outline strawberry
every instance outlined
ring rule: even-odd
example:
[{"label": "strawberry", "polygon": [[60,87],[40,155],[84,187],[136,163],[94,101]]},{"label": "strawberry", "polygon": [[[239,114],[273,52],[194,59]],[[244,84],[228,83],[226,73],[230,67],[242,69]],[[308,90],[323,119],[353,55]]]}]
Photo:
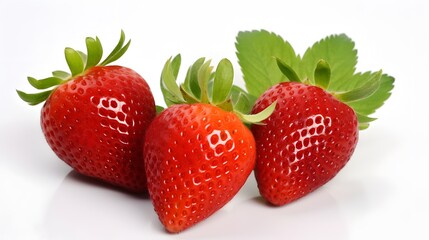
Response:
[{"label": "strawberry", "polygon": [[295,82],[285,82],[274,85],[261,95],[257,100],[251,112],[257,113],[275,101],[278,101],[274,113],[264,121],[264,125],[252,125],[252,132],[255,138],[257,150],[257,159],[255,169],[255,175],[261,196],[274,205],[283,205],[300,198],[315,190],[329,181],[344,167],[351,157],[357,144],[359,127],[357,115],[354,110],[345,103],[369,96],[378,88],[381,73],[377,74],[375,78],[363,87],[346,93],[331,93],[325,90],[329,84],[330,70],[328,63],[322,59],[317,65],[315,75],[316,85],[300,82],[294,70],[281,60],[277,59],[277,63],[284,74]]},{"label": "strawberry", "polygon": [[51,89],[40,93],[28,94],[21,91],[17,91],[20,97],[31,105],[39,104],[46,100],[41,110],[41,127],[47,142],[57,156],[79,173],[102,180],[130,191],[139,192],[146,190],[146,181],[141,147],[146,129],[151,121],[155,116],[155,108],[154,99],[147,83],[140,75],[131,69],[120,66],[106,66],[122,56],[128,48],[130,41],[124,46],[125,35],[121,31],[121,37],[118,44],[112,52],[103,62],[99,64],[102,57],[102,46],[98,38],[94,39],[90,37],[86,39],[88,55],[67,47],[64,53],[72,74],[61,71],[54,71],[52,77],[40,80],[28,77],[30,84],[38,89]]},{"label": "strawberry", "polygon": [[[168,60],[164,68],[161,80],[164,94],[168,108],[155,118],[148,128],[144,148],[144,160],[150,197],[161,222],[169,232],[179,232],[192,226],[210,216],[231,200],[243,185],[254,167],[256,152],[254,139],[250,131],[242,122],[257,122],[264,118],[274,107],[264,111],[259,115],[251,116],[240,113],[237,109],[246,99],[244,93],[234,94],[240,96],[235,100],[230,98],[233,74],[232,65],[226,58],[220,62],[214,74],[214,81],[210,81],[211,72],[210,61],[203,63],[205,59],[199,59],[189,70],[184,84],[180,87],[175,83],[180,63],[180,54],[176,58]],[[212,95],[206,89],[212,85]]]}]

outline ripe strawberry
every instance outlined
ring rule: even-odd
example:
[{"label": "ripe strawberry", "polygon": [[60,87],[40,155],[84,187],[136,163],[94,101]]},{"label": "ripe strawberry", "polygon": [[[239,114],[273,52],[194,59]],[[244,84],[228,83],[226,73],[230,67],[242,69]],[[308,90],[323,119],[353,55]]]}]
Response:
[{"label": "ripe strawberry", "polygon": [[[150,197],[161,222],[169,232],[179,232],[207,218],[231,200],[243,185],[254,167],[255,159],[255,144],[251,131],[239,120],[258,122],[273,107],[256,116],[250,116],[234,111],[229,95],[232,85],[233,72],[231,63],[226,59],[221,61],[215,73],[212,96],[209,95],[206,87],[210,85],[211,68],[208,61],[202,65],[201,59],[193,65],[188,73],[187,81],[179,88],[175,82],[181,58],[177,57],[172,61],[168,60],[163,70],[162,81],[163,90],[167,105],[172,105],[155,118],[148,129],[144,146],[144,159]],[[192,89],[188,86],[199,86]],[[242,94],[241,101],[246,97]]]},{"label": "ripe strawberry", "polygon": [[185,104],[171,106],[159,115],[150,126],[147,132],[147,139],[145,145],[145,166],[147,170],[148,186],[155,209],[163,225],[171,232],[178,232],[206,218],[223,206],[235,195],[242,186],[253,169],[255,162],[255,143],[251,133],[242,123],[236,115],[208,104]]},{"label": "ripe strawberry", "polygon": [[[339,99],[361,98],[371,94],[377,87],[381,74],[367,86],[352,92],[334,95],[322,88],[328,86],[330,74],[329,65],[322,60],[318,64],[315,74],[317,87],[299,82],[284,82],[273,86],[260,96],[254,106],[252,112],[257,113],[276,100],[277,106],[273,114],[260,125],[252,125],[252,132],[255,138],[257,149],[257,158],[255,170],[255,175],[260,193],[269,203],[276,205],[283,205],[302,197],[318,188],[330,180],[342,169],[352,156],[358,140],[358,119],[353,109]],[[290,67],[278,60],[278,64],[284,73],[289,75],[289,79],[293,79],[297,76]]]},{"label": "ripe strawberry", "polygon": [[102,58],[102,47],[99,39],[87,38],[88,56],[82,53],[66,47],[66,58],[72,74],[59,71],[54,72],[52,77],[40,80],[28,77],[30,84],[39,89],[54,88],[44,92],[33,94],[28,94],[18,91],[19,96],[31,105],[35,105],[46,100],[41,110],[41,124],[42,130],[49,145],[58,157],[78,172],[87,176],[94,177],[129,190],[137,192],[146,190],[146,182],[141,147],[146,129],[151,121],[155,116],[155,106],[153,96],[147,83],[141,76],[131,69],[120,66],[105,66],[120,57],[127,49],[130,42],[123,46],[125,37],[122,31],[120,41],[116,47],[103,63],[97,65]]}]

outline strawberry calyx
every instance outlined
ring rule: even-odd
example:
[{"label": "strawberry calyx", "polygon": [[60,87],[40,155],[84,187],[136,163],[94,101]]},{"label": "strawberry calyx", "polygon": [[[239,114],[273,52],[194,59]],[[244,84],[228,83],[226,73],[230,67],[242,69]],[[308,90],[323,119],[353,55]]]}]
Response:
[{"label": "strawberry calyx", "polygon": [[[162,71],[160,83],[165,102],[168,107],[175,104],[183,104],[204,103],[216,106],[226,111],[233,112],[239,117],[241,121],[247,124],[259,124],[271,115],[275,108],[276,102],[257,114],[249,114],[255,100],[245,91],[239,87],[233,84],[234,70],[231,62],[225,58],[219,62],[215,70],[211,65],[211,61],[204,58],[200,58],[193,63],[188,69],[184,82],[179,85],[177,79],[181,63],[181,55],[179,54],[172,58],[172,57],[167,60]],[[163,108],[158,106],[156,111],[161,112]]]},{"label": "strawberry calyx", "polygon": [[52,76],[44,79],[37,79],[29,76],[27,79],[31,86],[39,90],[47,90],[36,93],[26,93],[17,89],[18,96],[30,105],[36,105],[45,101],[55,89],[56,87],[81,75],[84,75],[87,70],[95,66],[105,66],[119,59],[127,50],[132,40],[129,40],[124,46],[125,40],[125,36],[124,31],[121,30],[120,38],[116,46],[106,58],[100,63],[103,55],[103,47],[98,37],[94,38],[90,37],[86,37],[86,44],[87,52],[86,54],[78,50],[72,48],[66,47],[64,51],[66,61],[68,65],[70,72],[58,70],[52,72]]},{"label": "strawberry calyx", "polygon": [[368,98],[377,91],[380,85],[382,74],[381,70],[375,74],[362,86],[358,88],[348,91],[338,92],[329,91],[329,86],[331,75],[331,71],[329,63],[323,59],[320,59],[317,63],[315,67],[314,74],[314,84],[308,79],[300,79],[294,69],[289,65],[282,60],[278,58],[276,58],[277,65],[282,73],[292,82],[300,82],[309,85],[314,85],[319,87],[323,89],[328,92],[340,101],[346,104],[354,110],[358,119],[359,125],[360,130],[366,129],[369,125],[369,121],[370,123],[376,119],[358,113],[351,103],[357,101]]}]

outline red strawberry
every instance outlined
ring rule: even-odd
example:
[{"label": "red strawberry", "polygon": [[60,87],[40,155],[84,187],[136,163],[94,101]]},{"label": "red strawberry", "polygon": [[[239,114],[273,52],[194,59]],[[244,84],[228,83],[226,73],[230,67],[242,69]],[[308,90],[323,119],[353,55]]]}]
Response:
[{"label": "red strawberry", "polygon": [[146,129],[151,121],[155,116],[155,106],[153,97],[147,82],[138,74],[129,68],[118,66],[104,66],[117,59],[127,50],[129,43],[122,47],[125,37],[122,31],[120,41],[115,49],[103,63],[97,66],[102,56],[102,47],[98,39],[87,38],[88,56],[68,48],[66,50],[66,58],[71,70],[72,75],[62,72],[54,72],[54,76],[46,79],[39,80],[29,77],[29,82],[38,89],[54,88],[45,92],[33,94],[28,94],[18,91],[18,93],[22,99],[32,105],[45,101],[41,111],[41,126],[46,139],[49,145],[59,158],[65,162],[78,172],[87,176],[94,177],[129,190],[137,192],[146,190],[146,182],[141,147]]},{"label": "red strawberry", "polygon": [[[223,60],[219,63],[213,84],[213,93],[211,98],[205,87],[210,85],[211,66],[198,60],[188,72],[187,82],[179,88],[175,82],[181,58],[176,58],[172,61],[169,60],[164,68],[162,77],[166,102],[170,105],[178,103],[183,103],[171,106],[162,112],[151,124],[147,132],[144,148],[144,158],[148,184],[148,189],[156,212],[161,222],[169,232],[179,232],[207,218],[231,200],[243,185],[254,167],[255,159],[255,143],[251,132],[240,120],[239,116],[250,121],[257,119],[237,112],[230,112],[234,109],[228,95],[232,85],[232,66],[229,61]],[[186,86],[198,86],[200,87],[191,89]],[[187,103],[185,99],[191,100],[194,104]],[[223,88],[218,88],[219,84],[225,84]],[[180,90],[180,94],[176,95],[176,90]],[[219,107],[231,110],[226,111]],[[194,73],[199,72],[198,77]],[[215,89],[223,89],[221,92]]]},{"label": "red strawberry", "polygon": [[[257,158],[255,170],[255,175],[261,195],[269,202],[275,205],[283,205],[302,197],[318,188],[330,180],[342,169],[352,156],[358,140],[358,119],[353,109],[341,101],[331,94],[319,86],[327,86],[329,82],[330,70],[326,62],[321,61],[316,69],[316,79],[318,86],[313,86],[298,82],[286,82],[275,85],[262,94],[256,102],[252,112],[257,113],[275,101],[277,101],[277,106],[273,114],[264,121],[264,125],[252,125],[252,132],[255,138],[257,149]],[[377,88],[377,84],[373,84],[352,93],[346,93],[341,97],[362,97],[371,93]],[[293,71],[278,60],[279,65],[285,74]],[[291,74],[292,79],[297,74]]]},{"label": "red strawberry", "polygon": [[195,224],[208,217],[228,202],[241,188],[254,167],[255,161],[255,144],[252,134],[242,123],[236,115],[208,104],[184,104],[170,107],[161,113],[150,126],[147,132],[147,138],[145,146],[145,166],[147,170],[148,186],[155,209],[163,225],[171,232],[178,232]]}]

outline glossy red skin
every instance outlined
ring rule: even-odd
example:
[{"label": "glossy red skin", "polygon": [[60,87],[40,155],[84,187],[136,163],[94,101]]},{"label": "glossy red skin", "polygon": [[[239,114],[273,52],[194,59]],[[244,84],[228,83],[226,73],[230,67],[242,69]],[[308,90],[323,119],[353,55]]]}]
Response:
[{"label": "glossy red skin", "polygon": [[231,200],[244,184],[254,167],[256,154],[254,138],[251,133],[235,114],[220,109],[211,105],[203,104],[183,104],[169,107],[156,117],[148,129],[144,149],[144,157],[148,183],[148,188],[152,202],[161,222],[169,232],[179,232],[207,218]]},{"label": "glossy red skin", "polygon": [[274,205],[283,205],[300,198],[315,190],[330,180],[342,169],[352,156],[358,140],[358,123],[356,115],[350,107],[334,98],[331,94],[318,87],[306,85],[301,83],[285,82],[272,87],[259,97],[253,109],[253,113],[259,112],[277,100],[277,105],[273,114],[263,122],[267,125],[252,125],[252,131],[255,138],[257,149],[257,158],[255,170],[255,175],[260,193],[268,202]]},{"label": "glossy red skin", "polygon": [[98,66],[90,69],[84,74],[59,86],[46,101],[41,111],[41,124],[43,132],[48,143],[57,156],[78,172],[85,175],[99,179],[133,192],[141,192],[146,190],[146,181],[141,147],[146,129],[156,113],[153,96],[147,83],[142,77],[131,69],[119,66]]}]

